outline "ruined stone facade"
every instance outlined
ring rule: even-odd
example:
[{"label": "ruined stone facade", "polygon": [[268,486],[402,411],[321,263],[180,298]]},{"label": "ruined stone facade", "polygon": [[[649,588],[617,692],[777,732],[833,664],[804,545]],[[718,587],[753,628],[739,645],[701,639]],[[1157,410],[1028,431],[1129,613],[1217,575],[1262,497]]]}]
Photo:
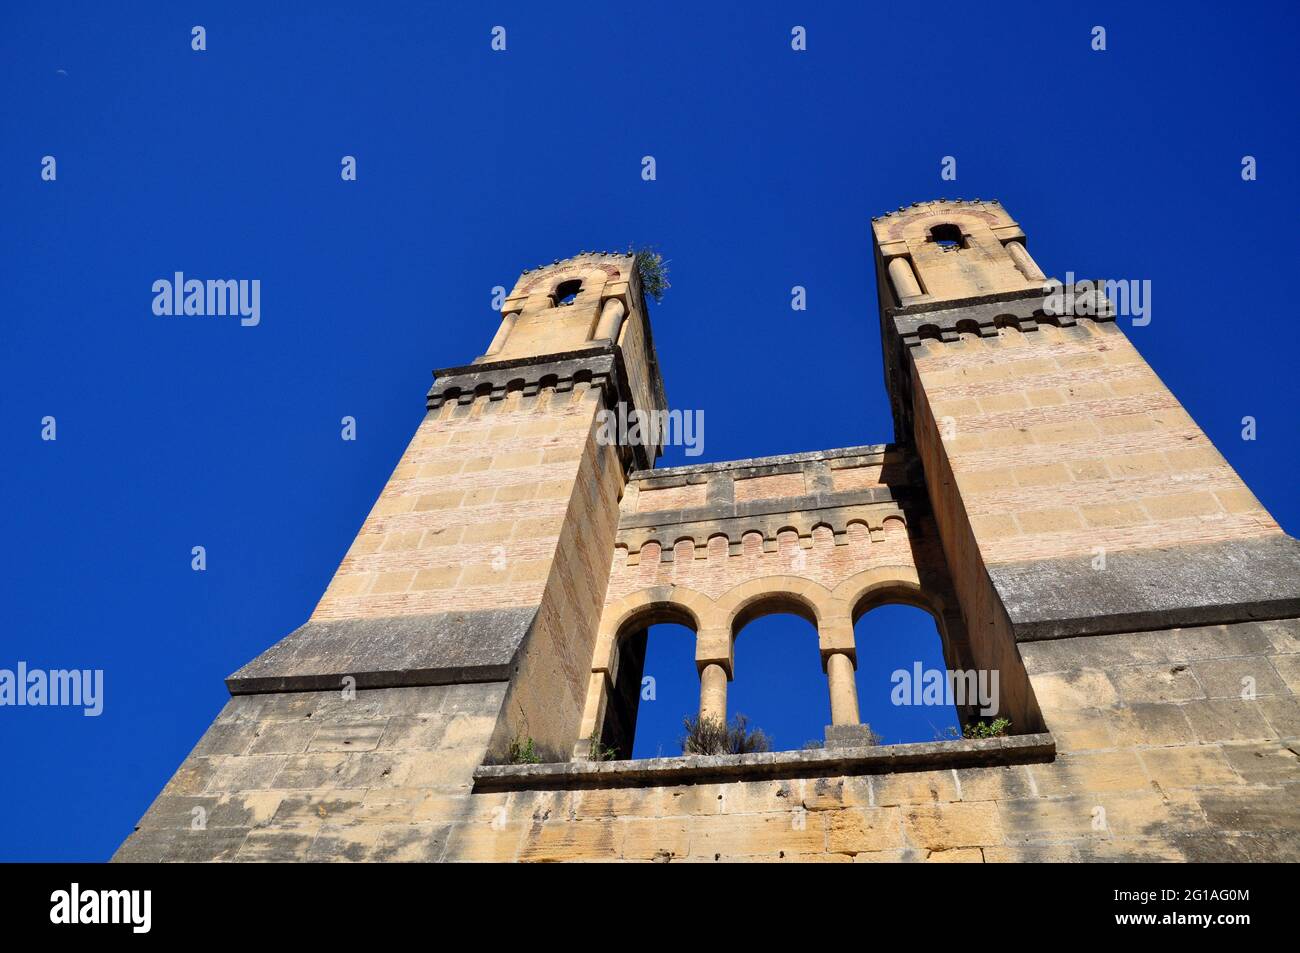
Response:
[{"label": "ruined stone facade", "polygon": [[[308,623],[229,677],[230,701],[119,850],[115,860],[684,860],[926,861],[1300,859],[1300,548],[1271,518],[1114,323],[1107,300],[1085,285],[1072,289],[1078,306],[1060,314],[1017,225],[997,202],[927,202],[879,218],[873,225],[886,377],[896,427],[894,444],[656,470],[657,445],[612,445],[601,439],[601,410],[667,408],[634,259],[589,253],[522,274],[487,353],[469,365],[436,372],[426,416]],[[832,712],[826,749],[726,757],[591,761],[593,744],[630,752],[647,626],[673,620],[694,629],[703,715],[724,715],[736,632],[757,615],[792,610],[816,625]],[[949,669],[998,670],[1011,737],[860,747],[853,621],[885,601],[920,605],[935,616]],[[512,740],[533,739],[544,764],[505,764]]]}]

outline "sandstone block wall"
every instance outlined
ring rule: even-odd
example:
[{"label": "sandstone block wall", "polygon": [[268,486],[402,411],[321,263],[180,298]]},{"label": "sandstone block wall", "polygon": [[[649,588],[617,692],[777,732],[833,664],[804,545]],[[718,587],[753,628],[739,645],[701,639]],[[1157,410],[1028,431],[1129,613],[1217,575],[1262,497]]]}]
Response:
[{"label": "sandstone block wall", "polygon": [[466,404],[450,402],[429,413],[393,472],[311,618],[315,620],[538,606],[552,565],[599,400],[599,391],[580,385],[565,393],[546,388],[530,399],[515,391],[499,402],[481,398]]},{"label": "sandstone block wall", "polygon": [[511,687],[491,751],[500,758],[514,740],[532,739],[548,759],[567,758],[578,735],[589,683],[589,676],[609,574],[609,556],[617,526],[618,501],[625,481],[616,447],[598,441],[595,426],[588,432],[573,491],[562,521],[555,557],[546,584],[546,595],[516,660]]},{"label": "sandstone block wall", "polygon": [[960,494],[987,564],[1072,556],[1091,558],[1098,546],[1110,552],[1174,544],[1194,544],[1282,534],[1278,526],[1115,324],[1083,321],[1066,328],[1041,323],[1032,333],[1007,325],[988,338],[967,332],[954,342],[932,342],[912,351],[917,389],[914,401],[949,435],[943,443]]},{"label": "sandstone block wall", "polygon": [[[503,684],[362,691],[350,702],[333,692],[234,697],[114,859],[233,860],[655,861],[980,862],[1039,860],[1300,860],[1300,698],[1300,620],[1041,641],[1025,646],[1025,660],[1059,752],[1054,762],[897,773],[655,786],[474,792],[473,772],[483,759],[507,687]],[[1254,678],[1255,698],[1241,698],[1241,677]],[[195,808],[205,811],[205,829],[194,828]]]}]

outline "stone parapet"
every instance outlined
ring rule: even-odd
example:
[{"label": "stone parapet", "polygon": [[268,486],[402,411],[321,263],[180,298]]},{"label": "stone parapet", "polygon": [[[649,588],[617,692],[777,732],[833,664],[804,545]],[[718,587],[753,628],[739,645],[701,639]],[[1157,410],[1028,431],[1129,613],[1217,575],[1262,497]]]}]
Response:
[{"label": "stone parapet", "polygon": [[751,781],[810,776],[839,776],[1051,761],[1056,749],[1049,734],[1031,734],[1021,736],[867,747],[768,752],[739,755],[693,756],[626,761],[512,765],[483,765],[474,772],[474,791],[662,785],[737,780]]}]

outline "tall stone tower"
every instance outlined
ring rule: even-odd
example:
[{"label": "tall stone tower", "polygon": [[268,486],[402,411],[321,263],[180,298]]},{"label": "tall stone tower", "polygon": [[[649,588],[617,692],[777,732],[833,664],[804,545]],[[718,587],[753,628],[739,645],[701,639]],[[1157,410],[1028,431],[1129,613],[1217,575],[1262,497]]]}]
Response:
[{"label": "tall stone tower", "polygon": [[[894,442],[654,470],[659,445],[613,445],[602,439],[601,411],[662,412],[666,406],[635,262],[629,255],[584,254],[520,276],[488,351],[469,365],[437,371],[425,418],[308,622],[227,679],[232,698],[114,857],[118,860],[933,860],[1300,859],[1300,703],[1300,548],[1276,524],[1121,332],[1097,286],[1049,283],[1029,253],[1025,235],[998,202],[935,202],[905,208],[873,221],[885,377],[894,415]],[[747,677],[742,628],[770,612],[794,612],[815,625],[831,720],[822,749],[631,760],[648,625],[671,620],[694,630],[700,717],[726,718],[728,683]],[[951,680],[996,675],[1007,735],[872,746],[861,709],[887,704],[888,689],[857,677],[856,621],[871,608],[896,601],[932,614]],[[967,698],[956,707],[967,722],[980,714]]]},{"label": "tall stone tower", "polygon": [[[513,742],[528,743],[542,758],[568,757],[578,732],[624,484],[629,469],[651,467],[661,448],[655,445],[617,446],[600,443],[597,416],[604,409],[660,409],[665,401],[634,256],[621,253],[586,253],[523,273],[501,308],[501,323],[486,352],[471,364],[436,371],[424,419],[308,622],[226,679],[233,698],[153,807],[153,816],[182,804],[246,824],[259,819],[260,791],[273,781],[306,787],[412,783],[430,789],[465,787],[477,762],[505,759]],[[220,825],[205,837],[175,836],[171,829],[153,830],[150,816],[118,858],[226,859],[232,852]],[[243,845],[243,856],[291,857],[303,843],[277,823]],[[220,759],[244,755],[233,777],[210,777]],[[171,801],[220,790],[217,798]],[[330,856],[323,842],[313,856]]]},{"label": "tall stone tower", "polygon": [[1272,617],[1296,612],[1297,550],[1115,324],[1113,309],[1098,281],[1064,289],[1047,281],[1027,250],[1024,234],[998,202],[927,202],[878,218],[873,225],[887,375],[898,435],[915,444],[956,584],[983,630],[1007,626],[1019,641],[1112,631]]}]

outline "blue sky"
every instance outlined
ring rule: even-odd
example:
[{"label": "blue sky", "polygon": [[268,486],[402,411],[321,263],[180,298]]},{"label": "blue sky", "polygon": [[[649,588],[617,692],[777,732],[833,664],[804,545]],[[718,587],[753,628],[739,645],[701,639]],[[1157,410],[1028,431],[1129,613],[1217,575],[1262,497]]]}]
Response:
[{"label": "blue sky", "polygon": [[[1295,273],[1298,192],[1294,4],[1180,5],[1177,15],[1132,4],[775,4],[537,5],[143,3],[7,4],[0,19],[0,257],[5,271],[0,434],[5,452],[3,666],[104,668],[106,701],[101,718],[61,709],[0,709],[0,859],[105,859],[119,843],[224,702],[223,677],[306,619],[420,418],[431,371],[481,354],[496,325],[490,294],[525,268],[585,249],[655,243],[671,260],[673,290],[651,316],[671,403],[707,414],[704,457],[665,456],[665,466],[892,440],[880,368],[869,216],[928,197],[999,198],[1021,223],[1045,271],[1153,281],[1152,324],[1129,330],[1137,346],[1285,528],[1296,531],[1296,390],[1290,307],[1269,300]],[[791,747],[819,734],[826,693],[805,622],[773,619],[742,635],[737,664],[756,673],[731,699]],[[262,280],[262,322],[153,316],[151,284],[174,273]],[[341,156],[357,156],[358,181],[340,180]],[[808,311],[790,311],[790,288],[807,287]],[[359,440],[339,440],[341,416],[356,417]],[[957,182],[939,180],[942,156],[957,157]],[[207,547],[208,571],[190,571],[192,546]],[[1257,157],[1259,181],[1241,181],[1242,156]],[[507,27],[507,52],[490,51],[492,26]],[[641,181],[641,156],[656,156],[658,181]],[[790,50],[793,25],[807,27],[808,51]],[[1258,440],[1239,439],[1244,415],[1258,418]],[[40,440],[42,417],[57,418],[58,441]],[[207,28],[207,51],[190,50],[193,25]],[[754,689],[765,682],[785,688],[782,705]],[[1107,51],[1089,48],[1096,24],[1107,27]],[[681,711],[658,717],[669,745]],[[40,179],[44,155],[57,158],[57,180]],[[863,701],[868,721],[890,717]]]}]

